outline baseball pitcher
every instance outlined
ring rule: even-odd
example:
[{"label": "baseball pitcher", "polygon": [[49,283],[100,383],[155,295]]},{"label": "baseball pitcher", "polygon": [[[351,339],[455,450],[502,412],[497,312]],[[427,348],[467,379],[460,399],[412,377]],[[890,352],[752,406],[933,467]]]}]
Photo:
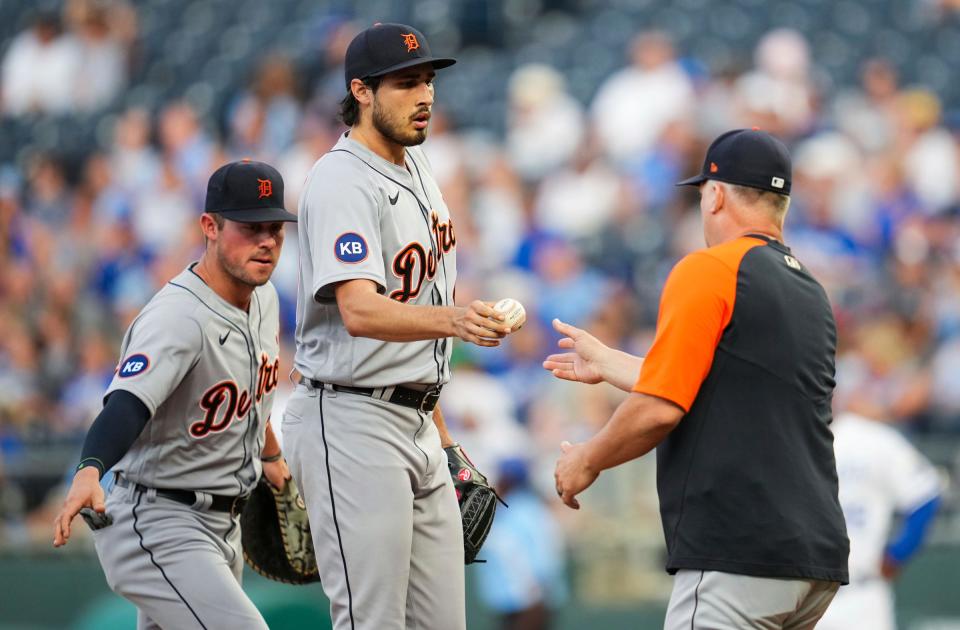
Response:
[{"label": "baseball pitcher", "polygon": [[424,628],[463,629],[465,625],[464,590],[465,548],[457,493],[448,470],[446,449],[460,479],[481,479],[448,435],[437,402],[450,373],[451,336],[489,348],[511,331],[490,304],[476,300],[467,307],[454,306],[457,235],[449,213],[420,145],[426,137],[433,103],[435,70],[454,64],[454,59],[434,57],[420,31],[400,24],[379,24],[360,33],[346,51],[346,93],[340,115],[351,129],[316,163],[307,179],[299,211],[300,278],[297,319],[296,388],[284,412],[283,435],[291,469],[307,503],[321,580],[331,604],[331,616],[337,630]]}]

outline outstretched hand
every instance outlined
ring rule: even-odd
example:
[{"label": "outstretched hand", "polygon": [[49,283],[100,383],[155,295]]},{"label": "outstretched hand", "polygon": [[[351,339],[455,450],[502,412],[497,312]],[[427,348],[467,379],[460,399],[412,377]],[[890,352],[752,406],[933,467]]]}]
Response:
[{"label": "outstretched hand", "polygon": [[554,376],[561,379],[589,384],[595,384],[603,381],[602,366],[605,356],[609,352],[610,348],[584,330],[565,323],[557,319],[553,319],[553,328],[565,336],[558,341],[559,348],[573,350],[573,352],[550,354],[543,363],[543,367],[552,372]]},{"label": "outstretched hand", "polygon": [[100,484],[99,471],[96,467],[85,467],[76,473],[60,512],[55,520],[53,547],[59,547],[66,544],[71,534],[72,521],[83,508],[90,508],[101,514],[105,513],[105,494]]}]

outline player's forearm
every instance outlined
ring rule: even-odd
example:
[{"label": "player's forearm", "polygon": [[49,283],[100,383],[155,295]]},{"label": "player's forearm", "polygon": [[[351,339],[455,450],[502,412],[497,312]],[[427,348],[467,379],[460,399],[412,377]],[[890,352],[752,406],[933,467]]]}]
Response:
[{"label": "player's forearm", "polygon": [[275,434],[272,429],[271,421],[269,419],[266,424],[264,445],[261,454],[261,458],[269,458],[280,454],[281,448]]},{"label": "player's forearm", "polygon": [[439,405],[433,410],[433,420],[437,428],[441,441],[441,447],[446,448],[454,444],[455,442],[449,432]]},{"label": "player's forearm", "polygon": [[684,410],[662,399],[642,394],[634,393],[619,405],[605,426],[585,444],[585,455],[589,468],[597,473],[643,456],[658,445],[673,429],[682,417]]},{"label": "player's forearm", "polygon": [[644,358],[611,348],[600,365],[601,375],[604,381],[624,391],[630,392],[637,381]]},{"label": "player's forearm", "polygon": [[150,418],[150,413],[147,407],[133,394],[124,390],[117,390],[110,394],[103,409],[94,421],[88,432],[83,445],[78,469],[92,467],[97,469],[100,477],[117,464],[135,442]]},{"label": "player's forearm", "polygon": [[458,307],[418,305],[404,304],[376,293],[369,292],[359,295],[354,295],[340,303],[340,309],[346,329],[353,337],[366,337],[383,341],[402,342],[426,340],[454,336],[453,320]]}]

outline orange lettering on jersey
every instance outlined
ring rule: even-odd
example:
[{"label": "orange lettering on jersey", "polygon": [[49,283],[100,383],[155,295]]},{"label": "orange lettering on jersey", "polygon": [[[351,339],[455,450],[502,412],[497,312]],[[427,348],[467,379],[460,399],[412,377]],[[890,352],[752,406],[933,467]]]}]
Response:
[{"label": "orange lettering on jersey", "polygon": [[257,403],[261,401],[263,395],[267,394],[274,390],[277,386],[279,381],[279,370],[280,372],[279,358],[277,358],[271,363],[267,354],[262,352],[258,374],[256,396]]},{"label": "orange lettering on jersey", "polygon": [[[237,410],[239,395],[238,386],[233,380],[218,383],[206,391],[198,404],[204,411],[204,418],[192,424],[189,428],[190,435],[197,438],[203,438],[212,433],[217,433],[226,429],[232,422]],[[220,414],[221,408],[225,406],[224,412]]]},{"label": "orange lettering on jersey", "polygon": [[246,390],[245,390],[240,393],[239,400],[237,407],[237,418],[239,422],[247,413],[252,405],[253,399]]},{"label": "orange lettering on jersey", "polygon": [[431,246],[429,250],[418,242],[410,243],[399,251],[394,258],[392,268],[393,274],[401,280],[401,288],[393,291],[389,297],[398,301],[405,303],[419,295],[424,279],[431,280],[436,276],[439,263],[438,256],[446,254],[456,247],[456,236],[451,220],[441,223],[436,212],[432,212],[430,227],[432,238],[440,252],[435,252]]},{"label": "orange lettering on jersey", "polygon": [[431,216],[431,228],[434,234],[434,238],[444,254],[448,253],[456,246],[456,238],[452,220],[450,219],[444,223],[440,223],[437,213],[433,212]]},{"label": "orange lettering on jersey", "polygon": [[204,438],[210,434],[225,431],[234,420],[240,421],[247,415],[254,402],[259,403],[265,395],[275,390],[278,386],[280,369],[279,356],[271,361],[266,353],[262,352],[255,391],[240,390],[236,382],[232,380],[221,381],[206,391],[201,398],[199,405],[204,412],[204,417],[190,425],[189,432],[194,438]]},{"label": "orange lettering on jersey", "polygon": [[403,248],[394,258],[392,268],[393,274],[401,279],[401,288],[391,292],[389,298],[405,303],[419,295],[426,274],[428,254],[421,244],[415,241]]}]

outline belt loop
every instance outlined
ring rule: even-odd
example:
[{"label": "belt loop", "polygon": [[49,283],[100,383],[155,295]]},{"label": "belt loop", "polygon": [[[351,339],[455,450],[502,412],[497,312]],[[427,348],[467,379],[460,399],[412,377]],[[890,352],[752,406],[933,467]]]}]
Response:
[{"label": "belt loop", "polygon": [[291,380],[296,379],[294,381],[295,385],[302,385],[306,390],[307,396],[313,398],[317,397],[318,391],[323,389],[323,384],[321,383],[319,388],[317,388],[313,379],[308,378],[300,373],[297,369],[291,370]]},{"label": "belt loop", "polygon": [[200,491],[194,491],[195,499],[191,507],[195,509],[205,511],[209,510],[213,502],[213,497],[211,494]]},{"label": "belt loop", "polygon": [[396,386],[388,386],[390,387],[378,388],[379,394],[378,398],[384,401],[390,401],[396,389]]},{"label": "belt loop", "polygon": [[137,489],[144,493],[146,497],[147,503],[155,503],[157,495],[157,488],[147,488],[142,486],[138,484]]},{"label": "belt loop", "polygon": [[129,503],[135,500],[137,491],[136,484],[132,484],[117,471],[113,472],[114,486],[123,490],[124,501]]}]

